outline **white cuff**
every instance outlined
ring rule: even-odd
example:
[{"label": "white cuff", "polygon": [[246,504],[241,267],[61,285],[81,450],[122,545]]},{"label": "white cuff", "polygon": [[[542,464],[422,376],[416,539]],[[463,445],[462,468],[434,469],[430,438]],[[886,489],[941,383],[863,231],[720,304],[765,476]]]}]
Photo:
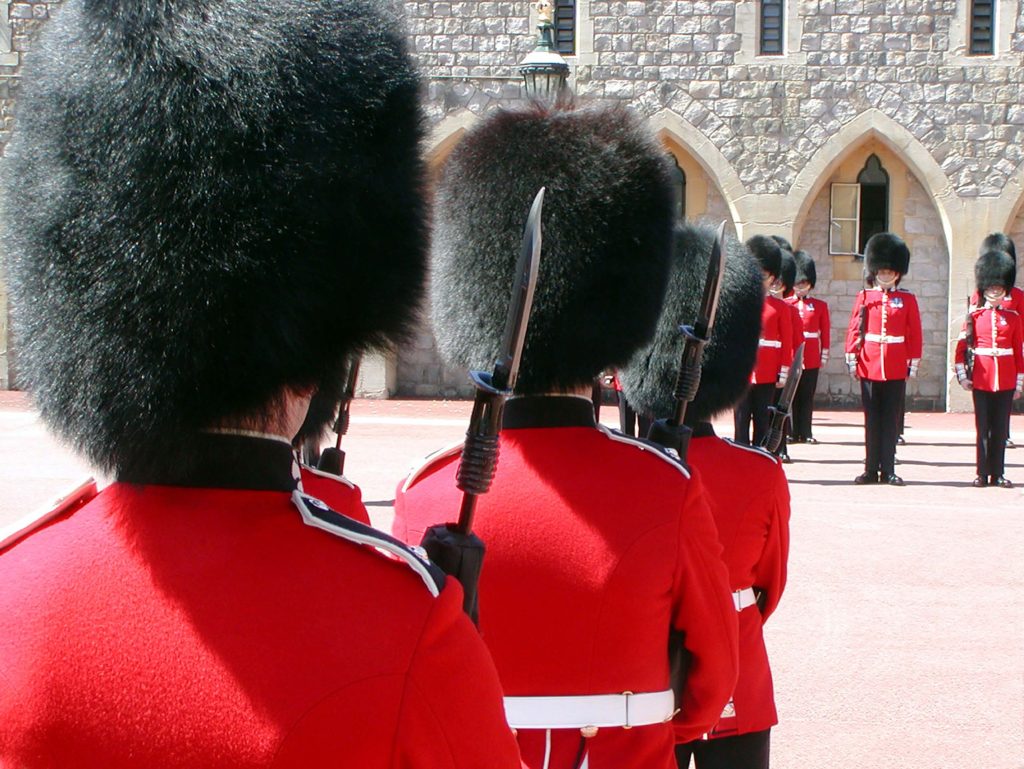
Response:
[{"label": "white cuff", "polygon": [[967,374],[965,365],[959,363],[955,365],[955,371],[958,381],[962,382],[967,379]]}]

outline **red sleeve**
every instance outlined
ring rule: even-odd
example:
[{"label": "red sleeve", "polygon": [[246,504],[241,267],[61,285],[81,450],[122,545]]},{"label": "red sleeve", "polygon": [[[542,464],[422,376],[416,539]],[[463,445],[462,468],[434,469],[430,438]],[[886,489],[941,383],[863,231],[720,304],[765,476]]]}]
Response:
[{"label": "red sleeve", "polygon": [[831,345],[831,333],[829,307],[826,302],[820,300],[820,311],[819,318],[820,320],[821,348],[823,352],[829,350]]},{"label": "red sleeve", "polygon": [[407,544],[418,545],[418,542],[409,542],[408,522],[407,520],[404,502],[404,493],[403,489],[406,482],[404,478],[399,484],[395,492],[394,512],[391,533],[394,537]]},{"label": "red sleeve", "polygon": [[1017,315],[1015,324],[1012,347],[1014,352],[1014,358],[1016,366],[1016,372],[1018,376],[1024,373],[1024,325],[1021,316]]},{"label": "red sleeve", "polygon": [[789,308],[792,321],[793,333],[793,355],[790,359],[790,366],[800,344],[804,342],[803,331],[803,322],[800,316],[799,311],[793,304],[786,304]]},{"label": "red sleeve", "polygon": [[438,598],[411,662],[403,706],[399,718],[394,767],[406,769],[450,769],[488,767],[518,769],[521,765],[517,744],[505,720],[501,688],[493,662],[475,628],[462,611],[462,592],[456,581],[449,577],[446,587]]},{"label": "red sleeve", "polygon": [[723,708],[733,692],[738,672],[738,623],[716,527],[701,483],[695,473],[683,502],[679,532],[679,554],[674,587],[674,627],[685,634],[684,644],[690,658],[680,712],[673,721],[677,742],[698,739],[718,722]]},{"label": "red sleeve", "polygon": [[857,294],[851,314],[846,337],[845,350],[846,353],[856,353],[860,335],[860,310],[864,303],[865,291],[861,291]]},{"label": "red sleeve", "polygon": [[908,319],[908,323],[906,337],[910,359],[920,359],[922,355],[923,345],[923,337],[921,319],[918,304],[915,296],[908,294],[910,313]]},{"label": "red sleeve", "polygon": [[777,475],[774,493],[772,519],[765,545],[755,571],[754,585],[764,592],[766,598],[762,611],[762,621],[766,621],[778,605],[786,584],[789,547],[790,495],[787,478],[781,467],[777,465]]}]

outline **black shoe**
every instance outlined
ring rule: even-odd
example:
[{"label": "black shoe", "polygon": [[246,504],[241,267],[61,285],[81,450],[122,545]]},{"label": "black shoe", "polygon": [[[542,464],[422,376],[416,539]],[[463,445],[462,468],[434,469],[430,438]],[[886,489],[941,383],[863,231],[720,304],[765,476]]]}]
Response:
[{"label": "black shoe", "polygon": [[820,442],[819,441],[813,437],[807,437],[805,441],[807,444],[812,445],[816,445]]},{"label": "black shoe", "polygon": [[854,483],[858,485],[877,484],[879,480],[878,474],[873,472],[865,472],[854,479]]},{"label": "black shoe", "polygon": [[903,486],[906,484],[900,476],[892,474],[885,476],[885,477],[883,482],[889,485],[896,486]]},{"label": "black shoe", "polygon": [[808,441],[801,436],[790,436],[788,440],[792,444],[800,444],[805,443]]},{"label": "black shoe", "polygon": [[1000,487],[1001,488],[1013,488],[1013,483],[1004,476],[1000,476],[997,478],[993,479],[991,485]]},{"label": "black shoe", "polygon": [[779,455],[780,461],[784,464],[789,464],[793,463],[793,461],[787,452]]},{"label": "black shoe", "polygon": [[901,435],[897,437],[897,445],[906,445],[906,443],[905,438]]},{"label": "black shoe", "polygon": [[983,488],[988,486],[988,482],[986,477],[978,475],[972,482],[972,486],[976,488]]}]

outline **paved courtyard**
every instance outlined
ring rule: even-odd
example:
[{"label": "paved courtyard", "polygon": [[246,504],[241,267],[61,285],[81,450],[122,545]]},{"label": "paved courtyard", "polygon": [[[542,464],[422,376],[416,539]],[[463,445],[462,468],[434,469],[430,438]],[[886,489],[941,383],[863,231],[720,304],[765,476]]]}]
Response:
[{"label": "paved courtyard", "polygon": [[[1021,489],[973,489],[973,424],[971,415],[910,414],[898,471],[908,483],[905,488],[852,486],[862,460],[860,414],[827,411],[815,422],[819,446],[792,446],[795,463],[787,467],[793,498],[792,545],[789,588],[767,631],[781,721],[772,734],[774,769],[923,769],[932,767],[1016,769],[1024,765],[1024,448],[1009,451],[1007,474]],[[348,454],[347,473],[361,488],[376,524],[389,526],[394,488],[408,467],[433,449],[460,440],[470,410],[467,402],[407,401],[356,401],[352,407],[352,425],[343,445]],[[71,487],[88,470],[71,452],[47,436],[23,394],[0,392],[0,528]],[[1024,441],[1024,418],[1014,417],[1013,433]],[[607,408],[603,416],[611,423],[615,412]]]}]

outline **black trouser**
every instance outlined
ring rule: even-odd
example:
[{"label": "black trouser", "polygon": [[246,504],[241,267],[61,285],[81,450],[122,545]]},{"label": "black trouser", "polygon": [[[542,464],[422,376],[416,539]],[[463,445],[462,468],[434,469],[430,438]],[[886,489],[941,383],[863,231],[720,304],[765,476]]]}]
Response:
[{"label": "black trouser", "polygon": [[624,396],[623,392],[618,392],[618,403],[620,423],[620,429],[623,434],[644,438],[648,435],[651,419],[645,415],[636,413]]},{"label": "black trouser", "polygon": [[812,427],[813,403],[820,369],[805,369],[802,374],[797,388],[792,406],[791,434],[796,439],[806,440],[812,437]]},{"label": "black trouser", "polygon": [[678,769],[687,769],[692,754],[696,769],[769,769],[770,728],[762,731],[707,740],[699,740],[676,745],[675,750]]},{"label": "black trouser", "polygon": [[745,445],[751,445],[750,430],[750,423],[753,419],[753,445],[760,445],[762,440],[768,435],[770,424],[770,407],[774,401],[777,389],[773,383],[751,385],[746,396],[735,406],[734,415],[734,440],[738,443]]},{"label": "black trouser", "polygon": [[899,420],[906,382],[902,380],[877,381],[861,379],[861,390],[865,424],[865,446],[866,450],[865,473],[882,473],[883,477],[894,474],[896,443],[898,435]]},{"label": "black trouser", "polygon": [[905,432],[906,397],[906,387],[904,387],[901,393],[898,411],[899,416],[898,419],[897,436],[903,436]]},{"label": "black trouser", "polygon": [[977,444],[976,463],[978,476],[996,478],[1003,476],[1005,467],[1004,463],[1010,413],[1014,391],[1008,390],[993,392],[973,390]]}]

